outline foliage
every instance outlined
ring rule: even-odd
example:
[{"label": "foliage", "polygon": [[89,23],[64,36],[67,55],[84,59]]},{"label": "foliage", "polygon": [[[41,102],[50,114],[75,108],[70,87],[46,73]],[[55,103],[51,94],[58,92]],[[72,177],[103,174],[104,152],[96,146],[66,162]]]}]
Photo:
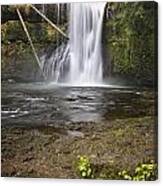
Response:
[{"label": "foliage", "polygon": [[148,181],[156,180],[157,178],[157,165],[153,163],[142,163],[144,164],[139,164],[135,169],[134,175],[131,175],[127,172],[129,171],[124,170],[118,174],[120,177],[120,178],[128,180],[141,181],[145,180]]},{"label": "foliage", "polygon": [[[27,37],[24,31],[20,22],[21,21],[9,21],[3,24],[2,25],[1,31],[2,37],[2,43],[7,44],[9,44],[15,42],[20,41],[23,43],[27,43],[28,41]],[[47,23],[31,23],[25,22],[31,36],[33,42],[36,43],[46,43],[51,42],[56,40],[57,34],[55,30],[50,27],[49,27]]]},{"label": "foliage", "polygon": [[121,179],[130,180],[132,180],[132,178],[129,174],[128,171],[124,170],[118,173],[118,174]]},{"label": "foliage", "polygon": [[77,172],[81,178],[90,178],[109,179],[121,179],[137,181],[149,181],[156,180],[158,175],[157,170],[157,164],[152,161],[148,163],[139,163],[136,167],[134,171],[134,173],[127,171],[128,170],[117,171],[116,167],[111,166],[103,167],[103,168],[92,164],[91,166],[90,159],[86,156],[79,156],[77,161],[76,164],[76,168]]},{"label": "foliage", "polygon": [[156,14],[156,4],[153,2],[130,2],[126,3],[110,3],[110,8],[112,12],[111,18],[107,20],[106,27],[108,28],[109,32],[106,37],[107,37],[108,45],[112,57],[113,67],[113,72],[115,73],[133,76],[138,79],[143,80],[152,81],[154,72],[154,67],[155,45],[154,41],[155,41],[156,30],[155,26],[157,25]]},{"label": "foliage", "polygon": [[77,171],[82,178],[93,178],[93,175],[92,172],[93,174],[91,164],[89,158],[86,156],[80,156],[78,157],[77,166]]}]

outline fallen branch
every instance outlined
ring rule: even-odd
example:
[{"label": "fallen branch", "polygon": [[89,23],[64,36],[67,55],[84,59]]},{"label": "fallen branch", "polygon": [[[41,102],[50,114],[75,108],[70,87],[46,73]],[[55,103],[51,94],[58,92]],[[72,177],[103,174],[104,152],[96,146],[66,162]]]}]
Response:
[{"label": "fallen branch", "polygon": [[35,49],[32,41],[30,35],[24,22],[20,12],[18,8],[16,8],[17,13],[22,24],[24,30],[26,34],[32,49],[37,62],[41,70],[44,77],[45,79],[45,76],[43,72],[41,67],[41,63]]},{"label": "fallen branch", "polygon": [[69,39],[67,35],[59,28],[50,20],[41,12],[34,6],[31,4],[30,6],[44,19],[56,30],[63,36],[67,39]]}]

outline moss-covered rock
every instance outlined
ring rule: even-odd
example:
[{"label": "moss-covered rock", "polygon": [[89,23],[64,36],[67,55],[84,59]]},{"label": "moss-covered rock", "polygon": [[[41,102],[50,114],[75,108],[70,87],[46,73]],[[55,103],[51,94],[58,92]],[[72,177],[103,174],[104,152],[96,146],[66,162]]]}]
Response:
[{"label": "moss-covered rock", "polygon": [[[105,53],[110,56],[108,57],[104,65],[106,66],[107,72],[111,71],[111,75],[115,77],[125,77],[125,78],[135,82],[135,84],[146,84],[153,85],[154,81],[156,81],[157,67],[157,4],[154,2],[137,2],[133,3],[127,2],[129,3],[108,3],[109,8],[108,12],[109,18],[104,20],[104,27],[103,38]],[[108,67],[109,62],[110,66]]]}]

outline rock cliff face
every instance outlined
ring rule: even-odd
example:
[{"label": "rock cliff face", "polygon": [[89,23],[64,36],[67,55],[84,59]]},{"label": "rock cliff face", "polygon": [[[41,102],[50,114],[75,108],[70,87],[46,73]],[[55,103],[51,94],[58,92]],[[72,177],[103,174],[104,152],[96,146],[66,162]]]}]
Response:
[{"label": "rock cliff face", "polygon": [[137,85],[157,85],[157,3],[153,2],[135,2],[131,3],[129,2],[127,3],[108,3],[108,6],[106,8],[106,17],[104,21],[103,45],[104,51],[105,69],[104,75],[107,76],[109,72],[111,76],[113,78],[125,79],[129,82],[132,82]]}]

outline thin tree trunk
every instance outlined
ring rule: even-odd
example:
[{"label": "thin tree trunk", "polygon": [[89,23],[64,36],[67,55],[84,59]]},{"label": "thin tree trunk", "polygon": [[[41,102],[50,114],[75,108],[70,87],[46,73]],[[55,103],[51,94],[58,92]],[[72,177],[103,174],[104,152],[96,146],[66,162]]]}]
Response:
[{"label": "thin tree trunk", "polygon": [[41,70],[44,77],[45,79],[45,76],[43,72],[41,67],[41,63],[35,49],[32,41],[30,35],[24,22],[20,12],[18,8],[16,10],[20,20],[22,24],[24,30],[26,34],[32,49],[37,62]]}]

